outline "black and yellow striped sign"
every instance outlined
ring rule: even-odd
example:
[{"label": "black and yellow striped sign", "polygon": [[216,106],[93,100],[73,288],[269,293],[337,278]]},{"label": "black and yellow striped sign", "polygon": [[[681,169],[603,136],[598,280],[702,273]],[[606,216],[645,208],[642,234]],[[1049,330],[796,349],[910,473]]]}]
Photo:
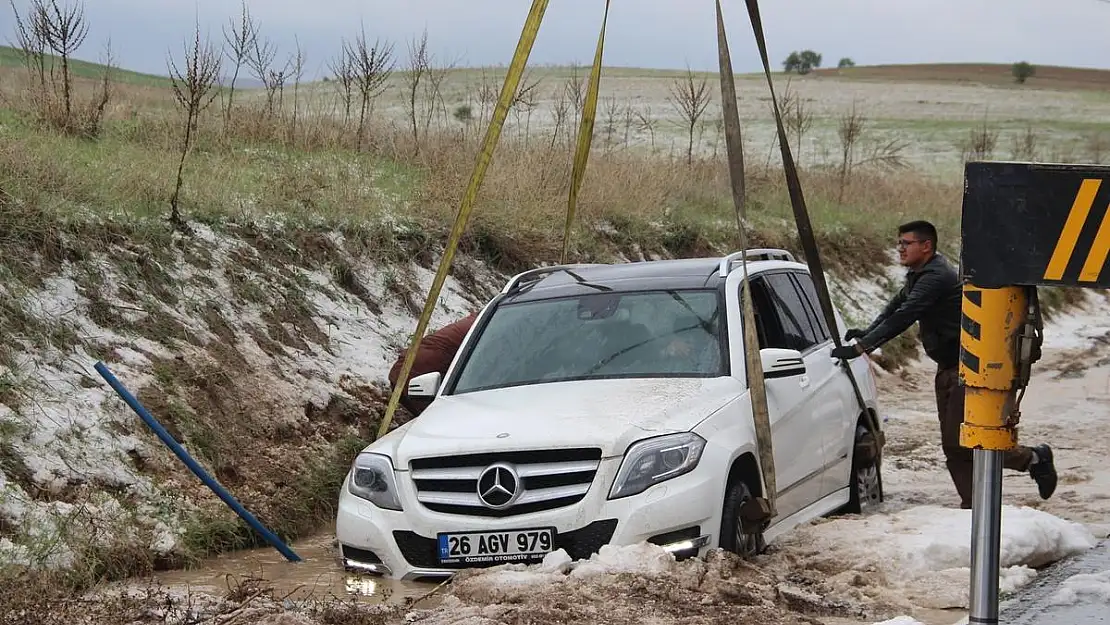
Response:
[{"label": "black and yellow striped sign", "polygon": [[1101,288],[1110,287],[1110,270],[1107,266],[1110,246],[1110,166],[985,162],[966,165],[962,228],[962,266],[964,275],[973,283],[983,288],[996,288],[1008,285],[1064,285]]}]

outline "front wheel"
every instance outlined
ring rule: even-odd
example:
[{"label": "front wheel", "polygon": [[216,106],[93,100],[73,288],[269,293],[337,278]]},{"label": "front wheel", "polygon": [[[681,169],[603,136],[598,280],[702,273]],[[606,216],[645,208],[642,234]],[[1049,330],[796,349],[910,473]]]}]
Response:
[{"label": "front wheel", "polygon": [[[845,512],[859,514],[868,514],[876,510],[884,500],[883,485],[881,471],[881,457],[868,460],[859,457],[858,451],[853,449],[852,468],[850,476],[850,500],[845,508]],[[858,443],[862,438],[871,436],[870,432],[862,425],[858,425],[855,439]]]},{"label": "front wheel", "polygon": [[740,514],[744,504],[750,501],[753,497],[749,488],[742,479],[737,479],[727,488],[724,504],[720,537],[720,547],[725,550],[736,554],[746,559],[751,558],[763,552],[766,546],[762,531],[750,532],[746,531],[741,522]]}]

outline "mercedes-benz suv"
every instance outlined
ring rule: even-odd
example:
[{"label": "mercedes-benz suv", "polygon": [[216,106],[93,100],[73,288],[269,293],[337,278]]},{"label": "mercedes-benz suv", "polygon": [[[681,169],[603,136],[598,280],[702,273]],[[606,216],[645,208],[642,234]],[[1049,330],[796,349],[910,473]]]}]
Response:
[{"label": "mercedes-benz suv", "polygon": [[851,360],[859,397],[841,362],[831,357],[832,333],[846,331],[838,312],[836,330],[826,326],[808,268],[783,250],[749,250],[747,257],[772,434],[777,490],[776,515],[753,529],[740,510],[764,492],[745,363],[740,301],[743,273],[740,253],[717,258],[545,267],[516,275],[479,315],[445,376],[433,373],[411,379],[407,394],[435,398],[422,414],[366,447],[356,458],[341,488],[336,524],[341,559],[346,567],[406,579],[448,576],[462,568],[537,561],[562,548],[574,559],[586,559],[606,544],[656,543],[681,558],[700,556],[713,547],[751,555],[795,525],[841,509],[859,511],[882,500],[880,415],[874,379],[866,357]]}]

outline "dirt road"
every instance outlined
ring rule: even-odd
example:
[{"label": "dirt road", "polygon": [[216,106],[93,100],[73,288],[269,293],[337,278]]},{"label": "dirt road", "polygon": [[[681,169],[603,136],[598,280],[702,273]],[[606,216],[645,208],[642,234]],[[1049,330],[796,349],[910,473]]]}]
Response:
[{"label": "dirt road", "polygon": [[[585,620],[602,623],[723,623],[746,622],[854,625],[879,622],[905,615],[927,625],[949,625],[966,616],[970,511],[961,511],[943,464],[933,403],[931,370],[925,365],[911,373],[883,377],[889,445],[884,477],[888,500],[883,510],[866,518],[852,516],[824,519],[792,532],[751,565],[724,558],[676,564],[660,552],[644,547],[613,550],[565,575],[558,561],[547,567],[512,567],[460,575],[453,583],[413,606],[407,604],[433,590],[432,586],[375,580],[343,574],[334,563],[330,536],[324,535],[294,545],[307,562],[289,565],[273,549],[259,550],[215,559],[200,570],[162,574],[155,581],[181,601],[188,597],[204,597],[214,615],[250,604],[258,623],[407,622],[429,624],[558,623]],[[1110,470],[1101,456],[1110,445],[1110,335],[1096,322],[1075,318],[1060,325],[1080,335],[1051,339],[1023,404],[1022,441],[1052,444],[1061,481],[1055,496],[1047,502],[1037,497],[1035,484],[1026,474],[1005,473],[1002,591],[1019,588],[1037,576],[1036,568],[1085,549],[1110,533]],[[342,601],[380,606],[374,620],[346,621],[324,616],[319,606]],[[217,600],[230,592],[239,603]]]}]

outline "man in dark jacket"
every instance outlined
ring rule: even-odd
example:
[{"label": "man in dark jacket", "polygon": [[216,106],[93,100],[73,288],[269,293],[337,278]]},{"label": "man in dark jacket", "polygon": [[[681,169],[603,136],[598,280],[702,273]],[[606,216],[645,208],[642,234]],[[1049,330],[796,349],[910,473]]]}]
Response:
[{"label": "man in dark jacket", "polygon": [[[417,352],[409,377],[402,382],[398,381],[407,351],[403,351],[391,369],[388,378],[393,390],[400,382],[407,388],[408,381],[415,377],[435,371],[445,375],[464,339],[477,317],[477,313],[472,313],[466,317],[425,336],[418,345]],[[412,398],[406,394],[402,394],[400,404],[415,417],[422,413],[431,402],[428,398]]]},{"label": "man in dark jacket", "polygon": [[[935,227],[927,221],[915,221],[899,226],[898,250],[901,264],[908,268],[905,284],[867,329],[850,329],[845,336],[845,340],[859,339],[855,345],[846,345],[833,351],[835,358],[852,358],[875,349],[904,332],[917,321],[919,327],[921,343],[927,355],[937,363],[935,390],[943,449],[948,470],[965,509],[971,508],[973,465],[972,451],[959,445],[960,431],[964,416],[964,388],[959,379],[962,284],[956,271],[946,259],[936,251],[937,235]],[[1054,493],[1057,480],[1051,448],[1045,443],[1032,448],[1021,446],[1005,454],[1005,468],[1029,473],[1037,484],[1040,496],[1046,500]]]}]

